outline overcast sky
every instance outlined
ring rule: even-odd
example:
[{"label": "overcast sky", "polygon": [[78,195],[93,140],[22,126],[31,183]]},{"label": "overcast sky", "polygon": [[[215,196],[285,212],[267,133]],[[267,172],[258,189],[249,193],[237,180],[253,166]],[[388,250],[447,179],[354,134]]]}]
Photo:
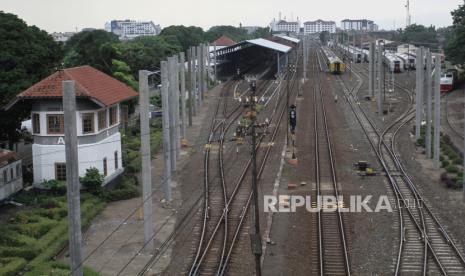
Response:
[{"label": "overcast sky", "polygon": [[[238,26],[240,22],[245,26],[250,25],[267,26],[273,18],[278,18],[279,12],[288,19],[299,17],[302,22],[319,19],[336,21],[339,27],[340,20],[347,18],[352,19],[364,18],[373,20],[385,29],[405,27],[405,4],[407,0],[279,0],[129,0],[0,0],[0,10],[16,14],[29,24],[37,26],[49,32],[62,31],[73,31],[88,27],[103,28],[106,22],[115,19],[151,20],[163,27],[171,25],[196,25],[206,29],[214,25],[231,25]],[[411,4],[412,23],[417,23],[425,25],[447,26],[452,23],[450,12],[458,7],[465,0],[410,0]]]}]

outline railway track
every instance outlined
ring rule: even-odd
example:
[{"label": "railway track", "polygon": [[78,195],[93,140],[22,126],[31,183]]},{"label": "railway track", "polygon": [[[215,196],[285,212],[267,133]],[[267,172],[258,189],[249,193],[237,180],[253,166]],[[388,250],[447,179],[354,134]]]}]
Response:
[{"label": "railway track", "polygon": [[[321,66],[318,53],[315,51],[312,66],[314,80],[313,95],[314,123],[315,169],[315,177],[316,189],[315,198],[319,199],[325,196],[333,196],[339,199],[340,194],[339,189],[336,168],[333,153],[330,133],[327,120],[323,87],[320,74],[321,70]],[[351,275],[348,249],[346,237],[343,213],[340,211],[344,202],[337,202],[337,204],[329,206],[321,206],[316,217],[317,232],[318,262],[318,275]]]},{"label": "railway track", "polygon": [[[211,145],[214,139],[209,138],[205,153],[204,165],[205,169],[204,180],[205,191],[203,211],[204,209],[203,221],[200,234],[200,239],[195,250],[195,256],[186,275],[224,275],[228,270],[235,253],[238,241],[244,233],[243,229],[247,227],[247,216],[251,201],[252,193],[249,185],[243,185],[249,179],[247,173],[251,165],[251,159],[248,159],[239,176],[232,185],[226,183],[226,178],[224,170],[223,150],[227,131],[242,113],[241,109],[232,119],[228,116],[223,115],[226,119],[211,128],[211,138],[217,130],[221,130],[219,142],[218,156],[221,189],[210,187],[208,179]],[[270,115],[269,120],[274,127],[273,133],[269,139],[267,135],[262,134],[258,139],[257,152],[262,152],[262,142],[268,142],[265,152],[258,155],[257,159],[261,160],[258,175],[259,181],[263,171],[286,108],[281,104],[283,96],[273,92],[272,94],[277,103]],[[257,84],[259,98],[271,90],[276,86],[275,90],[280,89],[280,84],[262,82],[262,85]],[[224,102],[223,110],[226,110],[226,103]],[[265,132],[270,131],[267,125]],[[216,117],[220,103],[214,117]]]},{"label": "railway track", "polygon": [[449,108],[448,99],[450,95],[450,93],[448,93],[444,96],[445,100],[445,106],[446,122],[448,126],[451,130],[453,134],[462,139],[464,139],[464,136],[463,131],[458,129],[458,127],[454,126],[455,125],[451,122],[448,109]]},{"label": "railway track", "polygon": [[441,275],[465,275],[465,261],[463,257],[463,250],[459,248],[448,234],[445,228],[440,222],[430,206],[426,202],[408,174],[399,157],[396,147],[396,139],[399,132],[405,126],[414,118],[413,95],[410,91],[404,90],[409,93],[410,105],[397,119],[387,125],[383,131],[378,131],[366,112],[359,103],[357,93],[364,81],[356,71],[353,72],[359,80],[358,85],[350,90],[342,79],[341,83],[344,89],[344,94],[350,106],[372,146],[389,182],[395,196],[394,201],[397,205],[395,209],[398,215],[399,234],[397,255],[395,259],[394,275]]}]

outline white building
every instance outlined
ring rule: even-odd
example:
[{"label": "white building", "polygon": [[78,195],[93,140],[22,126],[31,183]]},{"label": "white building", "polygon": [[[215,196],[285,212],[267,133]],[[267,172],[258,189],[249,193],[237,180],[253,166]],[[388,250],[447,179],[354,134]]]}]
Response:
[{"label": "white building", "polygon": [[326,31],[330,33],[335,33],[336,31],[336,23],[333,21],[328,21],[320,20],[321,19],[314,21],[308,21],[304,23],[304,33],[307,34],[311,34],[320,33],[324,31]]},{"label": "white building", "polygon": [[75,33],[76,32],[55,32],[50,35],[53,37],[54,41],[59,42],[65,42],[69,40]]},{"label": "white building", "polygon": [[275,32],[280,32],[299,33],[300,31],[300,23],[297,21],[291,21],[289,22],[284,20],[280,20],[280,21],[271,23],[272,30]]},{"label": "white building", "polygon": [[20,157],[14,152],[4,149],[0,149],[0,202],[6,199],[23,188],[22,167],[22,162]]},{"label": "white building", "polygon": [[120,40],[128,40],[133,39],[140,36],[149,36],[158,35],[161,31],[160,25],[155,25],[152,21],[148,21],[144,22],[143,21],[123,20],[113,20],[105,24],[105,30],[113,33],[119,36]]},{"label": "white building", "polygon": [[378,27],[373,21],[365,19],[358,20],[354,20],[346,19],[341,21],[341,30],[345,31],[349,30],[362,31],[377,31]]},{"label": "white building", "polygon": [[40,184],[45,180],[66,180],[66,167],[63,106],[62,102],[62,80],[74,80],[76,89],[76,112],[78,144],[79,176],[84,176],[87,168],[96,167],[105,177],[105,184],[123,172],[121,145],[121,135],[119,131],[120,117],[120,103],[137,96],[136,92],[121,82],[89,66],[83,66],[58,71],[19,94],[13,104],[23,101],[29,102],[32,107],[31,117],[32,121],[32,131],[34,142],[32,147],[33,163],[34,185]]}]

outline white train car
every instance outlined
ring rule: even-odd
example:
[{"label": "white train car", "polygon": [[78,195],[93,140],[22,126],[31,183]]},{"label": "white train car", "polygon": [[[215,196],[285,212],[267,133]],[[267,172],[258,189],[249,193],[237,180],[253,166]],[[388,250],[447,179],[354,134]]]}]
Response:
[{"label": "white train car", "polygon": [[403,72],[404,70],[404,64],[402,60],[393,53],[388,53],[387,51],[384,55],[383,60],[384,58],[384,62],[387,66],[390,72],[399,73]]},{"label": "white train car", "polygon": [[409,70],[414,70],[416,67],[416,58],[414,55],[406,53],[396,53],[396,56],[402,60],[404,64],[404,69]]}]

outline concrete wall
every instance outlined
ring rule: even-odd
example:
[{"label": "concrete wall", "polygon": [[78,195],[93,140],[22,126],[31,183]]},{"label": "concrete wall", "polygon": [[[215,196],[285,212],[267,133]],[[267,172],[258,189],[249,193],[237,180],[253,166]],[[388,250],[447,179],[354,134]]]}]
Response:
[{"label": "concrete wall", "polygon": [[[106,180],[114,177],[114,174],[118,174],[122,168],[121,134],[118,132],[109,137],[96,143],[80,145],[78,147],[79,169],[79,176],[84,176],[87,168],[94,167],[98,169],[101,174],[103,174],[103,159],[107,157],[107,173]],[[32,146],[33,156],[33,162],[34,184],[35,185],[39,184],[45,180],[50,180],[55,179],[55,163],[65,163],[65,145],[45,145],[35,144]],[[114,152],[118,151],[118,171],[115,167]]]},{"label": "concrete wall", "polygon": [[[21,159],[17,161],[7,165],[0,168],[0,201],[2,201],[23,188],[22,168]],[[4,181],[4,170],[7,174],[7,182]],[[13,178],[11,178],[11,168],[13,171]],[[17,166],[19,166],[19,175],[17,170]]]}]

